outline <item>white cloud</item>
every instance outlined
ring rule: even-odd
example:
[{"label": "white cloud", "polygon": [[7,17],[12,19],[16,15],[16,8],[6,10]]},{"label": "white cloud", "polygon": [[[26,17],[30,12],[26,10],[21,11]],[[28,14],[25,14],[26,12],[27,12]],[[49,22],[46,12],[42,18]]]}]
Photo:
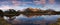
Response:
[{"label": "white cloud", "polygon": [[8,6],[7,6],[1,6],[0,9],[3,10],[7,10],[12,8]]},{"label": "white cloud", "polygon": [[54,4],[55,2],[55,0],[48,0],[50,4]]},{"label": "white cloud", "polygon": [[40,1],[36,0],[33,0],[33,3],[37,5],[40,5]]}]

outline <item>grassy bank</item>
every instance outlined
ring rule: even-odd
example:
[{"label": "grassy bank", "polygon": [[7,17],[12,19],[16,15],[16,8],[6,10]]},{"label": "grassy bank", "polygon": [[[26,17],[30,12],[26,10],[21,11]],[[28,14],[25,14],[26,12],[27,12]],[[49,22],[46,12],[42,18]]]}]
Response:
[{"label": "grassy bank", "polygon": [[1,17],[0,18],[0,25],[12,25],[8,23]]}]

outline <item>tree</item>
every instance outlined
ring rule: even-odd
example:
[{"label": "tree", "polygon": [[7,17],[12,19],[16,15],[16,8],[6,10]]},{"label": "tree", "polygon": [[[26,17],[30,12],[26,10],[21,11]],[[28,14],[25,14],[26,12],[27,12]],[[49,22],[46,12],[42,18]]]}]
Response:
[{"label": "tree", "polygon": [[19,9],[17,12],[16,10],[16,16],[19,16],[21,12]]},{"label": "tree", "polygon": [[0,17],[3,17],[4,14],[2,10],[0,10]]},{"label": "tree", "polygon": [[16,11],[14,9],[10,9],[4,12],[4,14],[5,16],[10,18],[14,16],[16,16]]},{"label": "tree", "polygon": [[16,11],[14,9],[10,9],[4,12],[7,14],[16,14]]}]

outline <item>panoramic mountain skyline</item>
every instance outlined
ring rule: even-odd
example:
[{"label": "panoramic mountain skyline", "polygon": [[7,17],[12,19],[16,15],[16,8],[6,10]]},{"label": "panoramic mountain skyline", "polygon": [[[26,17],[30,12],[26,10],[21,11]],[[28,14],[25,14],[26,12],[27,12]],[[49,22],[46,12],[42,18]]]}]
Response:
[{"label": "panoramic mountain skyline", "polygon": [[53,9],[57,11],[60,11],[60,0],[0,0],[0,9],[5,10],[10,9],[21,10],[25,9],[29,7],[35,8],[39,8],[44,10],[49,9]]}]

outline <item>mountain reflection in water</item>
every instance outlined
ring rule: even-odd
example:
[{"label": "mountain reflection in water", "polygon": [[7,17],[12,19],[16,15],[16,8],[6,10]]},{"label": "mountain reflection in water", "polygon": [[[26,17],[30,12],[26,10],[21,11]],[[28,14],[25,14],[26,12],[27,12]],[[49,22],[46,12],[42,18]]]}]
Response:
[{"label": "mountain reflection in water", "polygon": [[[48,25],[50,23],[55,23],[56,22],[59,17],[60,19],[60,15],[49,15],[51,16],[47,15],[41,15],[43,16],[37,15],[24,15],[22,14],[18,16],[15,16],[12,18],[17,17],[13,20],[9,20],[9,18],[7,19],[6,20],[10,23],[14,25]],[[6,18],[5,16],[4,18]]]}]

